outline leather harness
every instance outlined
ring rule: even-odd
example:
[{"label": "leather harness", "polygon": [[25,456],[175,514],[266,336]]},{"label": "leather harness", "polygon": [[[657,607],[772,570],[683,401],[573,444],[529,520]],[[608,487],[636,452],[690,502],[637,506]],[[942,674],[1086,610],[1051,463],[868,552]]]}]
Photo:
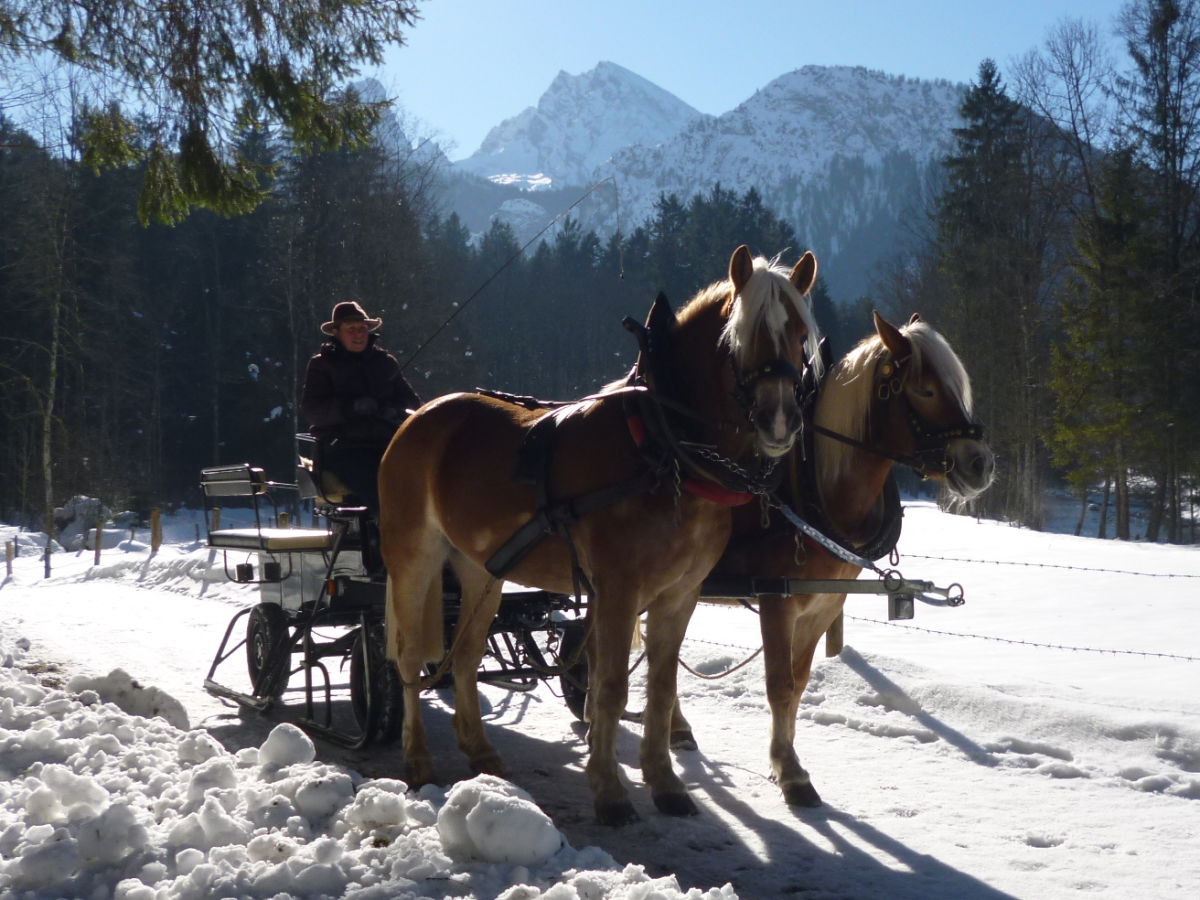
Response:
[{"label": "leather harness", "polygon": [[[549,410],[529,428],[518,449],[514,480],[535,486],[535,513],[489,557],[484,567],[495,577],[504,577],[547,535],[559,535],[567,541],[577,584],[582,577],[569,531],[570,525],[589,513],[629,497],[657,490],[668,479],[680,490],[721,505],[742,505],[773,490],[782,474],[773,463],[760,473],[750,472],[718,453],[715,446],[688,441],[678,435],[688,420],[704,422],[703,418],[670,396],[670,386],[663,384],[660,361],[668,351],[669,322],[674,322],[674,315],[662,294],[656,298],[646,327],[627,317],[622,324],[639,339],[639,358],[622,387],[571,402],[542,401],[528,396],[478,389],[478,393],[531,409]],[[643,471],[631,478],[577,497],[555,498],[550,489],[550,471],[560,427],[596,402],[620,397],[631,437],[646,465]],[[755,372],[756,379],[768,376]]]}]

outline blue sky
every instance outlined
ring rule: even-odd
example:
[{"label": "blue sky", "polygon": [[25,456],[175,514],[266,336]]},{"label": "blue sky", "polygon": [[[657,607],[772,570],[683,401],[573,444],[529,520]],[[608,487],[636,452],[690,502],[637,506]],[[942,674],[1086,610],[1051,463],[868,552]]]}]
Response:
[{"label": "blue sky", "polygon": [[807,64],[860,65],[892,74],[970,82],[984,57],[994,58],[1005,72],[1010,61],[1041,44],[1048,30],[1065,17],[1093,22],[1108,36],[1124,0],[845,0],[819,3],[806,0],[671,0],[423,0],[421,21],[409,32],[408,45],[390,52],[387,66],[373,74],[421,126],[420,133],[453,144],[452,159],[475,151],[490,127],[534,104],[560,70],[579,75],[604,59],[622,65],[670,91],[702,112],[718,114],[729,110],[775,78]]}]

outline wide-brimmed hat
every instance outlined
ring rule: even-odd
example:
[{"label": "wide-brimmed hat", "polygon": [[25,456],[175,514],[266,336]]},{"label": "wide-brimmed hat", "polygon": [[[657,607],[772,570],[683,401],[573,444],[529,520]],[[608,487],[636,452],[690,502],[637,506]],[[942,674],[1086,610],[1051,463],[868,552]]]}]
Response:
[{"label": "wide-brimmed hat", "polygon": [[321,325],[321,331],[327,335],[333,335],[339,326],[345,322],[360,321],[365,323],[370,333],[380,329],[383,320],[379,318],[372,318],[368,316],[362,306],[356,301],[343,301],[338,303],[333,307],[330,320]]}]

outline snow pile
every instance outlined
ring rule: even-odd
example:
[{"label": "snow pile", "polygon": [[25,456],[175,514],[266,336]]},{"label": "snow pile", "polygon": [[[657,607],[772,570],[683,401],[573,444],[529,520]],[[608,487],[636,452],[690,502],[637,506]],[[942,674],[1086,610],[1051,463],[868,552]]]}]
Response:
[{"label": "snow pile", "polygon": [[398,779],[366,779],[346,768],[317,762],[313,741],[293,724],[278,724],[261,745],[231,754],[205,730],[180,730],[162,717],[183,709],[160,691],[145,690],[120,670],[102,679],[73,678],[65,691],[46,687],[20,666],[28,642],[18,640],[0,649],[0,896],[17,898],[112,897],[118,900],[162,900],[218,897],[395,898],[466,896],[511,900],[645,897],[717,900],[736,897],[731,888],[681,892],[674,877],[651,879],[640,866],[619,867],[609,854],[596,848],[573,849],[527,793],[500,779],[483,776],[456,785],[448,792],[434,787],[411,793]]}]

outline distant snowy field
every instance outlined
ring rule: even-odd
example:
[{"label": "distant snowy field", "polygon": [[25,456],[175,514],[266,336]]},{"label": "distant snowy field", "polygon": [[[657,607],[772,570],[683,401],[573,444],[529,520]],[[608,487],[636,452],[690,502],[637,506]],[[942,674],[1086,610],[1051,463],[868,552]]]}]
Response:
[{"label": "distant snowy field", "polygon": [[[703,813],[677,821],[657,814],[638,781],[635,726],[628,724],[619,749],[643,821],[619,830],[595,826],[584,776],[585,737],[550,684],[521,696],[487,689],[489,732],[510,766],[512,783],[470,778],[449,730],[452,691],[430,695],[426,716],[446,787],[406,792],[395,747],[353,753],[309,740],[281,712],[266,718],[229,709],[200,687],[228,620],[255,592],[225,582],[220,558],[195,541],[197,515],[180,515],[168,522],[166,546],[151,556],[143,534],[105,551],[97,567],[90,551],[56,553],[52,578],[43,579],[37,538],[0,525],[0,538],[21,544],[13,576],[0,584],[0,897],[157,900],[218,897],[493,898],[901,898],[1190,898],[1200,895],[1200,560],[1197,548],[1098,541],[949,516],[924,503],[907,504],[899,568],[908,576],[964,586],[968,603],[957,610],[922,607],[912,622],[887,624],[883,599],[864,596],[847,601],[846,648],[839,659],[819,659],[799,716],[797,747],[827,805],[817,810],[791,810],[768,779],[767,717],[760,660],[712,682],[681,672],[680,697],[702,748],[675,758]],[[695,616],[683,654],[694,671],[718,675],[759,647],[756,616],[742,609],[704,606]],[[1054,524],[1071,528],[1076,511],[1066,502]]]}]

